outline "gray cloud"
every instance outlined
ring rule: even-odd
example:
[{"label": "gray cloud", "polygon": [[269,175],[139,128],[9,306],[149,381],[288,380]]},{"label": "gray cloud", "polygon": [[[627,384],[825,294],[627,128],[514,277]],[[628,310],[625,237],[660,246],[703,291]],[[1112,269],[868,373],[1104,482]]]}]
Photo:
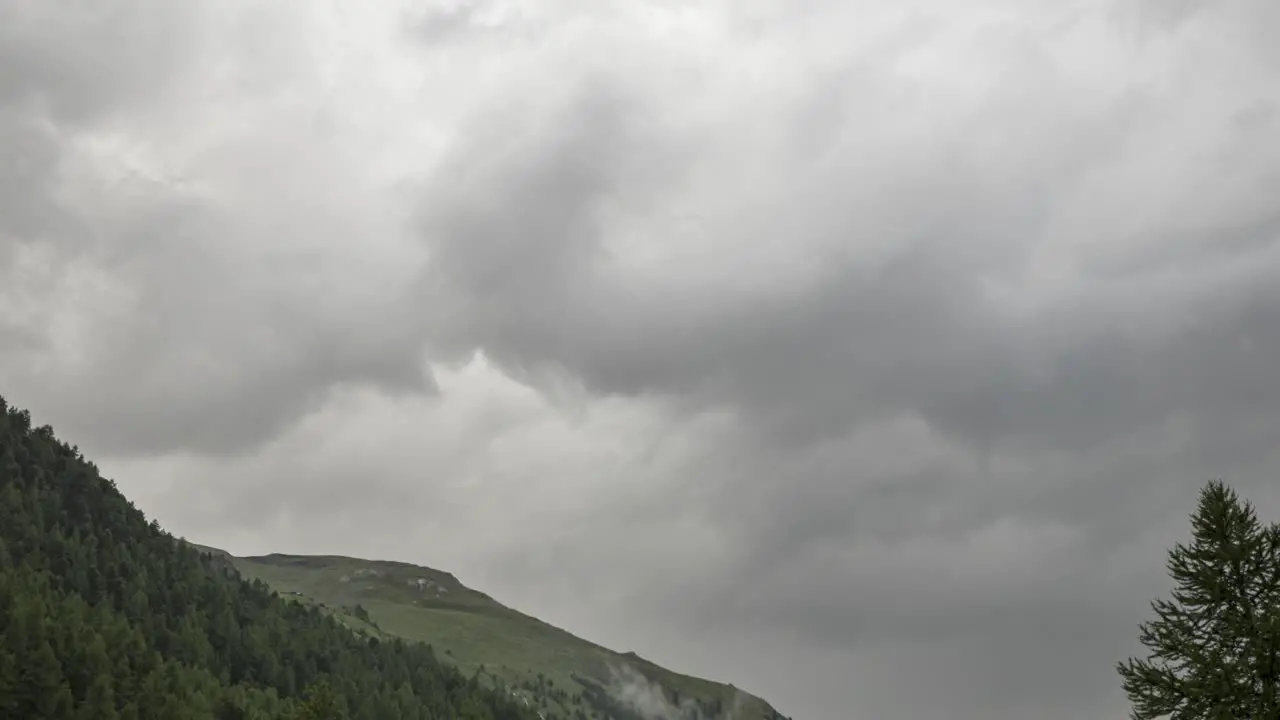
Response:
[{"label": "gray cloud", "polygon": [[1076,6],[996,2],[961,11],[942,2],[788,5],[764,2],[625,9],[570,2],[373,10],[347,3],[212,7],[128,4],[93,19],[57,3],[0,29],[0,151],[18,160],[0,167],[0,372],[5,391],[92,453],[162,522],[199,540],[242,552],[337,552],[433,563],[519,607],[623,650],[758,691],[796,717],[1119,718],[1125,713],[1111,664],[1129,651],[1147,600],[1163,590],[1162,550],[1181,535],[1198,483],[1224,476],[1276,518],[1280,329],[1276,51],[1262,32],[1277,12],[1268,2],[1152,3],[1135,1]]},{"label": "gray cloud", "polygon": [[[327,255],[323,248],[355,245],[385,226],[384,219],[359,217],[385,209],[344,200],[341,191],[359,183],[333,157],[313,154],[327,129],[316,121],[325,97],[282,109],[261,108],[262,98],[297,79],[304,45],[267,39],[279,18],[264,10],[223,18],[205,8],[146,3],[116,3],[90,9],[66,4],[3,11],[18,21],[6,25],[0,48],[5,57],[3,135],[19,162],[6,165],[0,244],[17,305],[35,309],[0,323],[5,335],[43,351],[18,357],[6,368],[9,382],[32,389],[34,401],[65,417],[66,432],[80,435],[104,450],[131,453],[190,448],[217,454],[251,448],[323,402],[328,387],[340,382],[370,382],[392,392],[429,392],[410,315],[390,281],[373,288],[351,277],[381,260]],[[248,137],[235,125],[246,118],[260,124]],[[216,55],[229,42],[235,54],[219,67]],[[236,31],[229,39],[215,33],[224,26]],[[61,324],[70,335],[56,339]]]},{"label": "gray cloud", "polygon": [[202,10],[163,2],[129,2],[111,1],[89,5],[66,3],[32,5],[7,2],[3,11],[8,20],[0,31],[0,102],[11,110],[35,106],[59,123],[88,124],[123,104],[148,101],[167,90],[199,56]]}]

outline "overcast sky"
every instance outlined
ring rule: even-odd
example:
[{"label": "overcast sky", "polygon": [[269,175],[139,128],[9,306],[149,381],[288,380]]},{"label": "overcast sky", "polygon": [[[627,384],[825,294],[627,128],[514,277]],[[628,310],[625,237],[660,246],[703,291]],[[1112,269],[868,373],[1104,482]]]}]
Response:
[{"label": "overcast sky", "polygon": [[1127,711],[1113,663],[1131,652],[1149,600],[1166,592],[1164,549],[1185,536],[1199,485],[1221,476],[1280,520],[1280,4],[1270,0],[821,0],[656,0],[71,2],[0,0],[0,393],[86,451],[141,507],[175,533],[238,553],[335,553],[424,563],[583,636],[687,672],[735,682],[801,720],[1119,720]]}]

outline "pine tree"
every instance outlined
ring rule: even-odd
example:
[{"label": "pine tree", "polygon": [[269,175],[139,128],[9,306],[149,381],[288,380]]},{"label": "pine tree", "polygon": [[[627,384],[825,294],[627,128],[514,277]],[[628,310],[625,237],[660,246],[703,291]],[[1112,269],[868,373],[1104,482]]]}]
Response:
[{"label": "pine tree", "polygon": [[1212,481],[1202,490],[1197,510],[1192,516],[1193,539],[1190,545],[1177,544],[1169,553],[1167,568],[1175,584],[1171,601],[1157,600],[1151,604],[1157,618],[1140,626],[1140,640],[1150,650],[1146,660],[1130,659],[1117,665],[1136,720],[1280,720],[1277,682],[1280,677],[1280,525],[1262,526],[1253,507],[1220,481]]},{"label": "pine tree", "polygon": [[115,720],[118,716],[116,712],[114,692],[110,675],[95,675],[89,688],[86,699],[80,709],[80,719],[85,720]]},{"label": "pine tree", "polygon": [[[16,658],[12,652],[0,644],[0,718],[17,716],[18,709],[19,671]],[[0,633],[3,633],[3,625],[0,625]]]},{"label": "pine tree", "polygon": [[306,700],[291,717],[291,720],[345,720],[346,714],[343,710],[337,697],[329,683],[323,680],[308,688]]}]

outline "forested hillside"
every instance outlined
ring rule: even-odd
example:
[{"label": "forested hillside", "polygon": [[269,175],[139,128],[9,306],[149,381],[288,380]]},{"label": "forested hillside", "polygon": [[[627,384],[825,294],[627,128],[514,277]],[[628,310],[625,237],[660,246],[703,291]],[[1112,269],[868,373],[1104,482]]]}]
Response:
[{"label": "forested hillside", "polygon": [[229,566],[181,542],[150,521],[71,446],[57,440],[49,426],[32,428],[28,412],[9,407],[0,397],[0,718],[83,720],[281,719],[296,718],[530,720],[535,717],[508,696],[485,688],[438,661],[427,646],[399,641],[360,638],[314,607],[282,600],[261,582],[246,583]]}]

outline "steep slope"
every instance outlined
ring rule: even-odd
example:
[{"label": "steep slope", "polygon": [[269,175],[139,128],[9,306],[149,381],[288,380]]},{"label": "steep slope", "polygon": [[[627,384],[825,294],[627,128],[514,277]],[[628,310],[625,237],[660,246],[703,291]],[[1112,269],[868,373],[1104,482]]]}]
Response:
[{"label": "steep slope", "polygon": [[616,654],[510,609],[442,572],[405,564],[330,557],[235,558],[222,551],[182,542],[145,517],[75,448],[59,441],[48,426],[34,427],[28,412],[10,407],[0,397],[0,718],[53,718],[59,720],[435,720],[513,720],[595,718],[602,720],[771,719],[779,717],[765,702],[729,687],[672,673],[633,654]]},{"label": "steep slope", "polygon": [[34,428],[28,412],[9,407],[0,397],[0,718],[49,718],[55,720],[340,720],[414,719],[531,720],[538,715],[508,693],[493,691],[438,660],[427,646],[398,640],[384,642],[360,637],[318,607],[284,600],[262,583],[242,580],[227,557],[204,553],[178,540],[147,519],[74,448],[58,441],[48,426]]},{"label": "steep slope", "polygon": [[301,603],[321,606],[357,632],[426,642],[470,677],[475,675],[489,686],[504,688],[548,717],[613,717],[617,720],[696,718],[771,720],[782,717],[767,702],[727,685],[674,673],[631,653],[619,654],[502,605],[487,595],[464,586],[452,574],[410,564],[329,556],[272,555],[231,559],[243,576],[260,581]]}]

